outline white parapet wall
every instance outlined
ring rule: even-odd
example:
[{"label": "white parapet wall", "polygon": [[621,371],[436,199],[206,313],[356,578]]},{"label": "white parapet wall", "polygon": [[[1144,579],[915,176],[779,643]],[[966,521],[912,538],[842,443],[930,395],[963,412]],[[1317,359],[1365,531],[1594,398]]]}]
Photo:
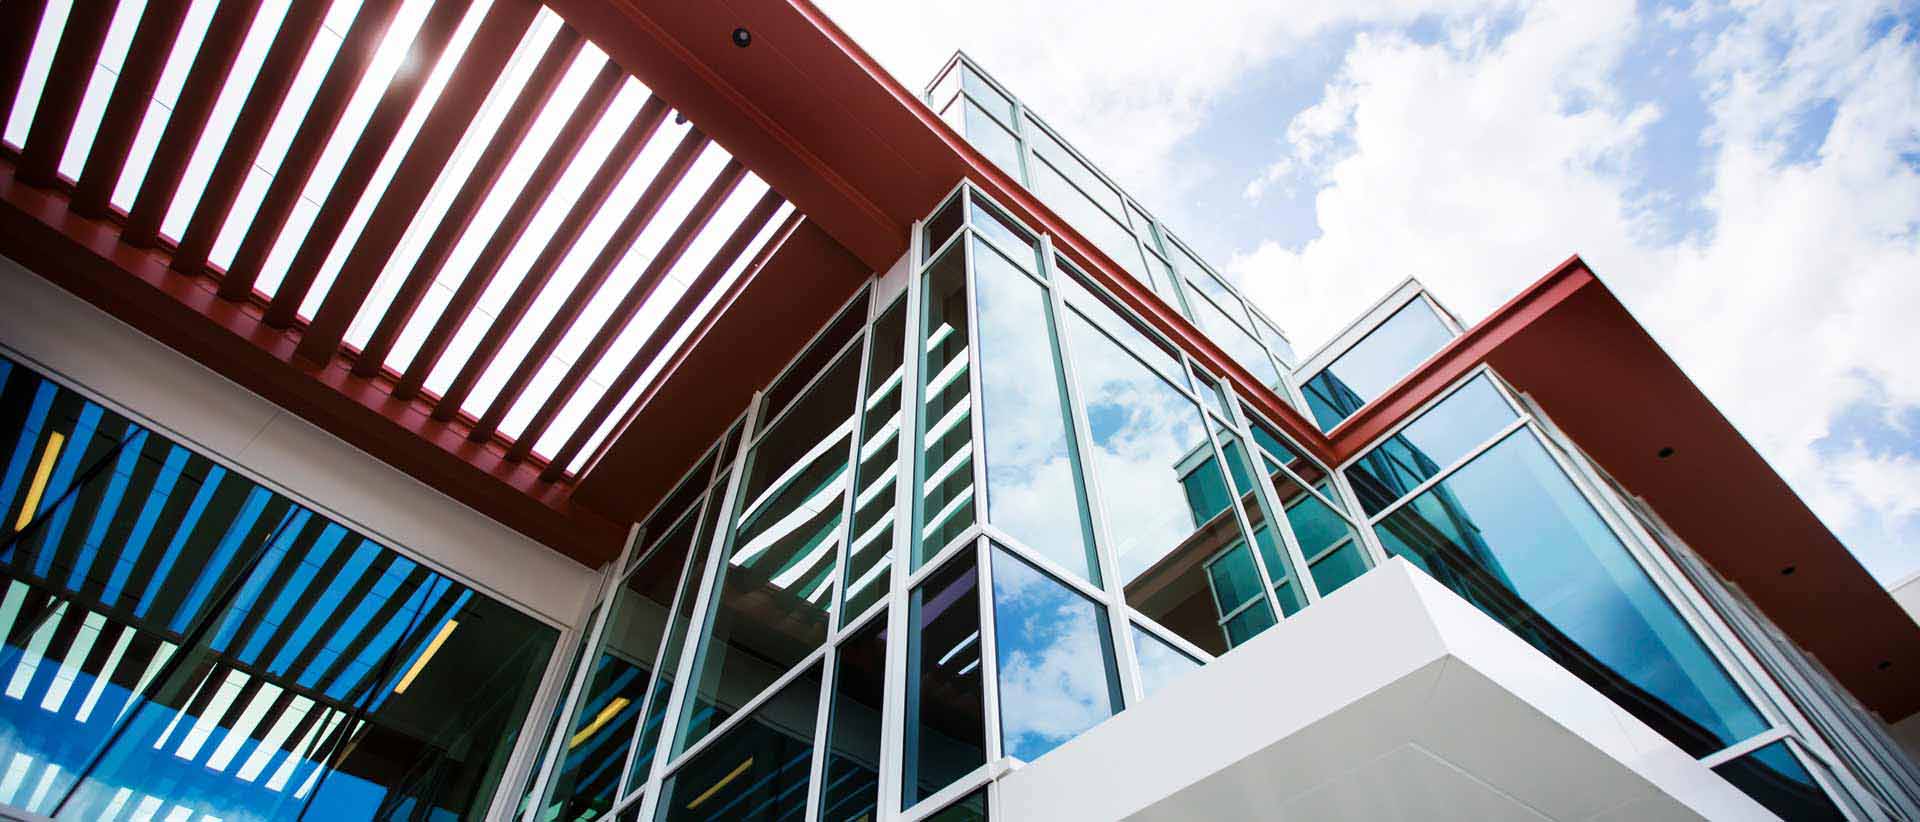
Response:
[{"label": "white parapet wall", "polygon": [[561,627],[578,621],[597,585],[597,573],[399,471],[141,333],[5,257],[0,257],[0,353],[19,358],[162,433],[283,491],[313,509]]},{"label": "white parapet wall", "polygon": [[1566,670],[1404,560],[1394,560],[1128,710],[1000,779],[996,820],[1206,820],[1221,819],[1562,820],[1773,819],[1772,814]]}]

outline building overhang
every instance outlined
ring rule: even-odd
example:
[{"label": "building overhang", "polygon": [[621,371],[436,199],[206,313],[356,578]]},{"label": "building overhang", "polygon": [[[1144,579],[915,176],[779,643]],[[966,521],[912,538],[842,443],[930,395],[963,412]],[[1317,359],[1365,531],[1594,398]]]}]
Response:
[{"label": "building overhang", "polygon": [[1404,561],[1395,559],[1220,658],[999,780],[999,805],[1020,819],[1360,818],[1413,820],[1441,817],[1468,819],[1772,819],[1764,808],[1493,620]]},{"label": "building overhang", "polygon": [[1397,423],[1483,362],[1490,364],[1513,386],[1530,396],[1563,431],[1632,494],[1647,501],[1675,533],[1756,603],[1792,640],[1814,656],[1864,704],[1891,722],[1920,711],[1920,634],[1913,621],[1657,343],[1583,261],[1575,255],[1497,309],[1329,434],[1330,447],[1343,461],[1359,454]]}]

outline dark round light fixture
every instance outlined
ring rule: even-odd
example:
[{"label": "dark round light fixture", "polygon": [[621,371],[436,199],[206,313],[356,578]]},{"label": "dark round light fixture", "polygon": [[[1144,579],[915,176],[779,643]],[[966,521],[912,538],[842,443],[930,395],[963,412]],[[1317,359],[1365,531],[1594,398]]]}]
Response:
[{"label": "dark round light fixture", "polygon": [[1780,571],[1781,575],[1786,576],[1790,576],[1796,573],[1797,569],[1796,565],[1790,564],[1783,567]]},{"label": "dark round light fixture", "polygon": [[1883,672],[1889,670],[1892,666],[1892,662],[1889,660],[1881,660],[1876,667],[1878,670]]},{"label": "dark round light fixture", "polygon": [[736,47],[743,48],[748,47],[752,41],[752,36],[750,31],[743,27],[736,27],[731,34],[731,41]]},{"label": "dark round light fixture", "polygon": [[1670,446],[1666,447],[1662,447],[1657,453],[1657,458],[1664,460],[1672,457],[1675,453],[1675,449]]}]

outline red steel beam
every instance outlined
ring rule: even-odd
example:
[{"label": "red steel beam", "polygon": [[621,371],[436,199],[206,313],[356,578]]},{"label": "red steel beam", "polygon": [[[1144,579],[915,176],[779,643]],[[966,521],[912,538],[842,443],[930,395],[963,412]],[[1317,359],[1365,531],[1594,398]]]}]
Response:
[{"label": "red steel beam", "polygon": [[[515,154],[585,41],[572,27],[563,27],[551,44],[485,148],[404,279],[361,353],[355,358],[354,373],[366,377],[378,375],[401,329],[410,321],[426,293],[511,158]],[[324,304],[313,325],[319,325],[328,308]]]},{"label": "red steel beam", "polygon": [[[470,436],[478,440],[492,436],[525,389],[607,279],[621,263],[642,231],[647,227],[668,195],[677,188],[702,144],[689,141],[680,146],[689,150],[683,158],[678,151],[645,191],[636,207],[621,223],[571,293],[518,364],[485,412],[481,415]],[[577,361],[597,361],[604,346],[599,344],[603,337],[610,340],[619,334],[698,231],[710,220],[713,212],[744,176],[744,168],[731,159],[631,286],[627,289]]]},{"label": "red steel beam", "polygon": [[296,352],[310,361],[324,361],[335,354],[348,327],[365,302],[382,271],[518,46],[540,7],[530,0],[499,0],[490,9],[414,139],[308,327]]},{"label": "red steel beam", "polygon": [[304,115],[286,154],[280,161],[273,179],[247,228],[233,259],[221,279],[219,295],[234,302],[251,299],[255,281],[294,208],[329,139],[399,9],[399,0],[366,0],[359,9]]},{"label": "red steel beam", "polygon": [[154,0],[145,7],[77,182],[72,204],[75,211],[88,216],[105,217],[112,212],[111,195],[119,179],[172,47],[180,31],[189,5],[188,0]]},{"label": "red steel beam", "polygon": [[449,46],[459,22],[471,5],[470,0],[439,0],[430,9],[409,50],[369,118],[338,174],[330,181],[326,195],[312,224],[308,227],[272,299],[265,318],[270,325],[285,327],[293,326],[299,308],[364,194],[428,79]]},{"label": "red steel beam", "polygon": [[217,7],[192,62],[175,105],[131,205],[121,241],[137,246],[152,246],[159,241],[161,224],[176,194],[194,150],[200,142],[213,108],[261,6],[260,0],[228,0]]},{"label": "red steel beam", "polygon": [[19,182],[13,161],[0,157],[0,252],[178,351],[444,493],[592,568],[618,555],[625,527],[571,502],[570,486],[541,481],[537,465],[503,460],[498,446],[468,442],[463,424],[432,421],[423,404],[394,400],[381,382],[352,376],[343,358],[318,366],[294,360],[298,332],[266,326],[255,306],[221,299],[207,279],[182,277],[170,271],[164,251],[136,248],[120,242],[115,223],[75,214],[67,195]]},{"label": "red steel beam", "polygon": [[82,7],[69,14],[49,69],[49,73],[22,151],[20,169],[23,180],[35,185],[49,186],[58,182],[58,164],[71,136],[75,118],[100,55],[113,15],[108,9]]},{"label": "red steel beam", "polygon": [[323,26],[328,5],[320,3],[294,3],[281,24],[232,126],[174,253],[171,264],[175,270],[191,275],[202,273],[219,231],[223,228],[259,154],[275,118]]},{"label": "red steel beam", "polygon": [[[629,124],[561,220],[545,238],[538,253],[489,324],[434,408],[435,417],[442,420],[453,418],[521,320],[548,283],[664,119],[668,109],[653,97]],[[422,365],[417,358],[413,365]]]},{"label": "red steel beam", "polygon": [[[774,190],[768,189],[660,321],[559,450],[542,474],[543,479],[556,480],[565,475],[566,467],[593,432],[599,428],[635,380],[694,311],[705,296],[773,218],[784,201]],[[552,422],[600,360],[613,337],[602,344],[599,335],[575,361],[506,453],[509,460],[526,459]],[[778,247],[777,241],[769,241],[768,248]]]},{"label": "red steel beam", "polygon": [[29,60],[38,25],[45,12],[46,0],[16,0],[0,5],[0,128],[8,120]]},{"label": "red steel beam", "polygon": [[411,398],[419,392],[443,352],[499,270],[509,252],[519,240],[540,204],[581,148],[594,125],[606,111],[627,75],[610,63],[603,68],[561,128],[558,135],[510,205],[424,338],[394,390],[396,397]]}]

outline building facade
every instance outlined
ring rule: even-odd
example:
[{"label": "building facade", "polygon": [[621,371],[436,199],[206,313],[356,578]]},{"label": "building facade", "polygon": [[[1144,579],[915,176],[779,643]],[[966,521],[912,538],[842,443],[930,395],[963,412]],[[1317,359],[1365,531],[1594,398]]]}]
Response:
[{"label": "building facade", "polygon": [[1464,325],[1411,276],[1318,350],[1301,356],[1271,319],[1005,86],[960,54],[920,93],[901,88],[805,0],[752,8],[449,0],[83,4],[27,0],[5,6],[0,171],[0,577],[0,819],[516,819],[520,820],[1234,818],[1920,818],[1920,770],[1895,731],[1920,713],[1920,632],[1574,256],[1480,323]]}]

